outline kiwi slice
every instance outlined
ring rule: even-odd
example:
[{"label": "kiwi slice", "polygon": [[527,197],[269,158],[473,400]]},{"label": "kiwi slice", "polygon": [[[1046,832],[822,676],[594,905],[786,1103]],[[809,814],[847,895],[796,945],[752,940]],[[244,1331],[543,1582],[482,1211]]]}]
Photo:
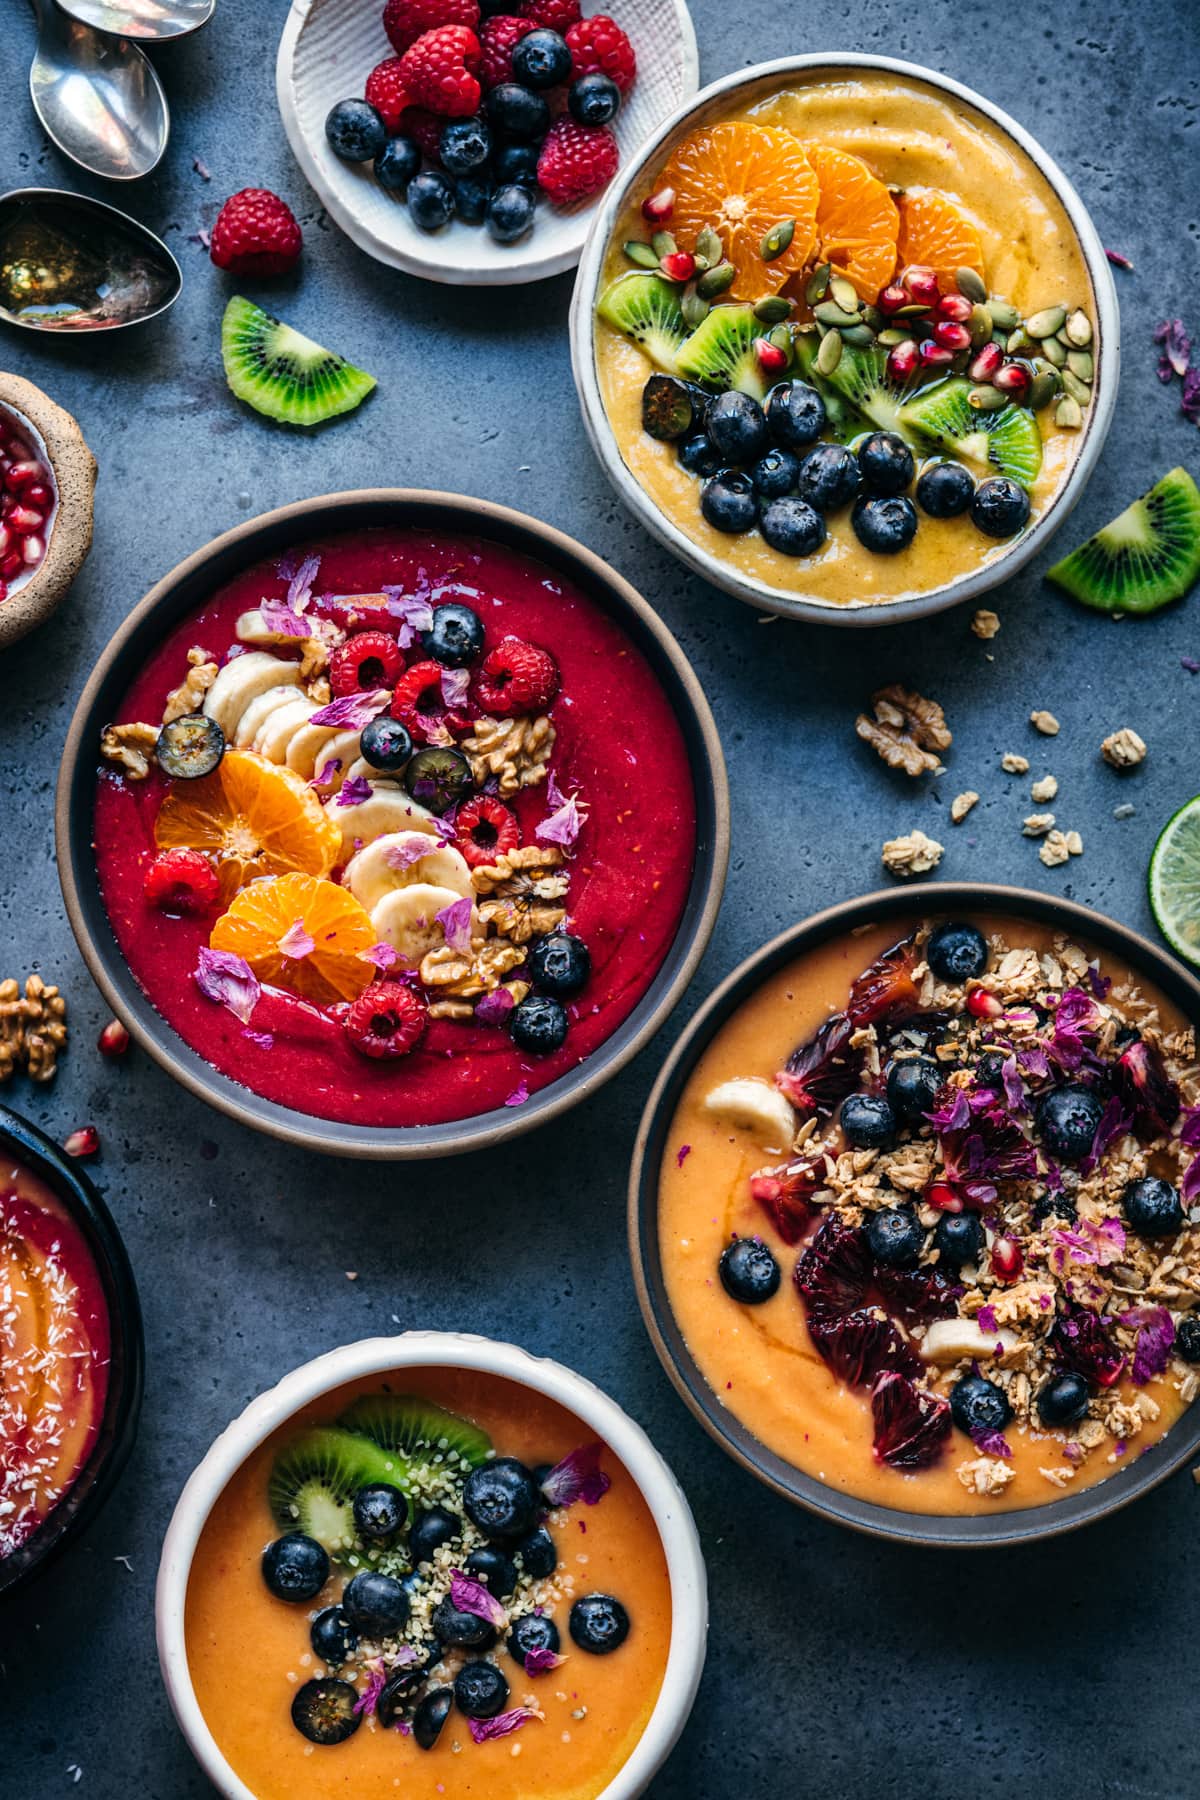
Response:
[{"label": "kiwi slice", "polygon": [[344,1561],[355,1545],[356,1533],[351,1503],[354,1493],[363,1486],[382,1482],[402,1487],[399,1458],[364,1437],[333,1427],[315,1427],[296,1436],[277,1454],[268,1483],[268,1501],[277,1525],[283,1531],[301,1530],[321,1543],[332,1556]]},{"label": "kiwi slice", "polygon": [[598,315],[641,347],[654,363],[668,372],[675,372],[677,350],[688,334],[680,306],[680,289],[658,273],[632,273],[619,278],[608,287],[597,304]]},{"label": "kiwi slice", "polygon": [[887,374],[888,351],[880,345],[858,347],[844,344],[837,366],[824,380],[860,415],[878,428],[907,437],[902,418],[906,403],[914,393],[911,383],[898,384]]},{"label": "kiwi slice", "polygon": [[690,379],[705,383],[717,391],[736,389],[762,402],[768,386],[753,350],[754,341],[763,335],[764,327],[751,306],[736,304],[714,306],[681,347],[676,358],[676,371]]},{"label": "kiwi slice", "polygon": [[842,394],[814,367],[821,340],[815,332],[800,331],[794,337],[794,351],[799,376],[819,393],[825,406],[829,433],[835,440],[847,444],[867,430],[867,423]]},{"label": "kiwi slice", "polygon": [[1100,531],[1048,571],[1048,578],[1085,605],[1108,612],[1151,613],[1184,596],[1200,576],[1200,490],[1189,472],[1177,466]]},{"label": "kiwi slice", "polygon": [[991,412],[978,412],[969,405],[970,382],[957,376],[924,388],[898,412],[901,431],[914,432],[957,459],[978,465],[987,473],[996,472],[1029,489],[1041,468],[1042,440],[1036,417],[1030,410],[1013,404]]},{"label": "kiwi slice", "polygon": [[340,1417],[339,1426],[347,1432],[361,1433],[381,1451],[397,1456],[400,1472],[391,1478],[408,1494],[436,1495],[448,1470],[466,1472],[487,1460],[493,1450],[490,1438],[480,1428],[418,1396],[383,1394],[358,1397]]},{"label": "kiwi slice", "polygon": [[356,408],[377,383],[374,378],[238,295],[229,300],[222,321],[222,352],[227,382],[235,395],[268,417],[292,425],[313,426]]}]

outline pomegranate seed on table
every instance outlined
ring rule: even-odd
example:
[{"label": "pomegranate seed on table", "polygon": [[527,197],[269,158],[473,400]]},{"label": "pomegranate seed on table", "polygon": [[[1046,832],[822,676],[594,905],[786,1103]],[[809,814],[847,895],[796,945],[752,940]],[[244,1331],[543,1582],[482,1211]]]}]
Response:
[{"label": "pomegranate seed on table", "polygon": [[1003,352],[997,344],[989,342],[983,346],[968,367],[968,374],[972,380],[978,383],[990,382],[1003,364],[1004,360]]},{"label": "pomegranate seed on table", "polygon": [[917,344],[912,340],[907,340],[891,348],[887,361],[887,371],[890,378],[899,383],[908,380],[916,371],[920,361],[920,356]]},{"label": "pomegranate seed on table", "polygon": [[128,1031],[120,1021],[114,1018],[104,1026],[98,1038],[98,1048],[103,1056],[114,1059],[124,1056],[130,1046],[130,1037]]},{"label": "pomegranate seed on table", "polygon": [[930,339],[925,339],[919,344],[918,353],[920,363],[926,367],[944,367],[953,361],[954,352]]},{"label": "pomegranate seed on table", "polygon": [[941,297],[937,304],[937,311],[942,317],[961,324],[970,320],[973,310],[972,304],[964,295],[954,292]]},{"label": "pomegranate seed on table", "polygon": [[970,334],[964,325],[944,318],[935,322],[933,326],[933,337],[940,346],[954,353],[960,352],[970,347]]},{"label": "pomegranate seed on table", "polygon": [[669,219],[673,211],[675,199],[675,191],[670,188],[664,188],[657,193],[649,196],[644,200],[641,210],[644,218],[649,222],[661,223]]},{"label": "pomegranate seed on table", "polygon": [[931,305],[940,299],[940,291],[934,271],[923,266],[911,265],[901,273],[901,282],[910,301]]},{"label": "pomegranate seed on table", "polygon": [[71,1132],[65,1141],[63,1147],[66,1154],[75,1158],[89,1157],[98,1153],[100,1146],[100,1140],[97,1128],[93,1125],[87,1125]]}]

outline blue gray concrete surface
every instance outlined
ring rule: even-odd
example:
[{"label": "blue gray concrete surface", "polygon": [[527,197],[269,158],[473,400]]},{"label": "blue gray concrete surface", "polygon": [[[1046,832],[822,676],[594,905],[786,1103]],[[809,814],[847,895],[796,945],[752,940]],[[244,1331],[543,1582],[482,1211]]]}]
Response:
[{"label": "blue gray concrete surface", "polygon": [[[274,108],[272,61],[283,0],[222,0],[209,31],[158,56],[176,121],[162,170],[119,199],[169,239],[185,268],[186,292],[169,320],[141,335],[47,345],[10,330],[0,336],[0,364],[33,378],[77,415],[101,464],[94,554],[62,613],[0,662],[1,975],[38,969],[70,996],[74,1045],[53,1088],[14,1083],[3,1095],[58,1138],[91,1119],[105,1145],[95,1169],[137,1266],[146,1314],[149,1376],[140,1442],[118,1495],[88,1541],[0,1615],[0,1790],[7,1800],[199,1800],[208,1790],[170,1720],[153,1653],[152,1590],[160,1540],[182,1481],[219,1430],[262,1388],[319,1350],[399,1326],[462,1328],[509,1337],[579,1368],[607,1388],[647,1427],[689,1491],[709,1563],[713,1620],[707,1674],[689,1729],[653,1790],[655,1800],[945,1800],[1017,1790],[1031,1800],[1174,1800],[1200,1789],[1195,1705],[1200,1498],[1186,1472],[1120,1516],[1055,1545],[969,1557],[875,1544],[794,1510],[728,1462],[683,1409],[653,1356],[632,1295],[622,1222],[627,1163],[643,1098],[664,1052],[704,992],[765,937],[820,905],[881,885],[880,841],[917,824],[946,843],[945,876],[1000,879],[1066,894],[1148,929],[1143,870],[1160,823],[1200,786],[1195,744],[1200,684],[1179,659],[1200,656],[1200,597],[1155,619],[1117,623],[1083,613],[1042,584],[1047,555],[993,597],[1004,627],[990,645],[970,635],[968,610],[864,635],[765,622],[673,563],[623,512],[592,459],[576,410],[565,329],[570,277],[510,293],[435,288],[378,267],[323,218],[290,158]],[[92,1048],[106,1015],[68,932],[54,867],[50,809],[66,721],[95,656],[130,607],[179,558],[248,515],[331,488],[393,483],[457,489],[525,508],[579,537],[643,589],[684,644],[709,695],[726,746],[733,794],[733,853],[725,907],[691,994],[656,1043],[587,1107],[500,1155],[382,1170],[293,1152],[222,1120],[137,1053],[115,1068]],[[1136,273],[1118,273],[1126,356],[1116,427],[1065,538],[1076,541],[1179,461],[1200,473],[1200,440],[1155,378],[1152,327],[1179,312],[1200,337],[1196,181],[1200,87],[1194,15],[1186,0],[1047,8],[847,1],[831,9],[693,0],[705,79],[789,49],[873,49],[931,64],[977,86],[1042,137]],[[308,440],[240,411],[221,379],[217,324],[229,286],[190,238],[232,190],[260,183],[289,197],[306,232],[302,271],[268,290],[286,317],[379,375],[379,391],[356,416]],[[943,700],[956,738],[944,779],[911,787],[853,738],[853,715],[874,686],[901,677]],[[24,88],[32,25],[18,0],[0,33],[0,184],[76,185],[74,172],[41,141]],[[1029,785],[999,770],[1009,748],[1060,778],[1059,823],[1082,832],[1085,855],[1051,872],[1020,832]],[[1128,723],[1150,743],[1145,769],[1121,779],[1098,759],[1102,735]],[[948,799],[967,786],[983,795],[967,825],[949,826]],[[1052,709],[1063,730],[1044,741],[1027,724],[1031,708]]]}]

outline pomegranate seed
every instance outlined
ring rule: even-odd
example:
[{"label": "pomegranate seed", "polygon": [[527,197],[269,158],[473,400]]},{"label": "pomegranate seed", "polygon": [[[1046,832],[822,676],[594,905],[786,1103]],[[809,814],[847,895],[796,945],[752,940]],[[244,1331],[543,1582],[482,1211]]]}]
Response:
[{"label": "pomegranate seed", "polygon": [[954,352],[929,339],[921,341],[918,352],[920,363],[926,367],[938,367],[947,365],[953,361]]},{"label": "pomegranate seed", "polygon": [[907,340],[891,348],[887,361],[887,372],[891,380],[901,383],[908,380],[916,372],[920,359],[918,348],[914,340]]},{"label": "pomegranate seed", "polygon": [[954,292],[944,296],[938,301],[937,310],[942,317],[960,323],[965,323],[970,320],[973,310],[972,304],[964,295]]},{"label": "pomegranate seed", "polygon": [[989,342],[983,346],[968,367],[968,373],[972,381],[979,383],[990,382],[1002,365],[1004,360],[1003,352],[997,344]]},{"label": "pomegranate seed", "polygon": [[32,461],[36,460],[30,447],[20,435],[14,433],[7,440],[6,451],[9,458],[14,461]]},{"label": "pomegranate seed", "polygon": [[1007,363],[993,376],[993,384],[996,388],[1017,398],[1023,397],[1028,391],[1031,384],[1031,377],[1022,365],[1015,363]]},{"label": "pomegranate seed", "polygon": [[930,1205],[941,1211],[957,1213],[963,1211],[963,1201],[947,1183],[934,1182],[925,1192],[924,1199]]},{"label": "pomegranate seed", "polygon": [[787,352],[764,337],[754,339],[753,349],[760,368],[767,374],[779,373],[787,367],[789,360]]},{"label": "pomegranate seed", "polygon": [[0,523],[0,556],[5,555],[10,550],[12,539],[12,535],[6,524]]},{"label": "pomegranate seed", "polygon": [[45,547],[43,539],[35,535],[30,535],[24,541],[23,559],[26,567],[33,567],[42,560]]},{"label": "pomegranate seed", "polygon": [[996,997],[983,987],[975,987],[968,992],[966,1003],[968,1011],[977,1018],[1000,1016],[1003,1010],[1001,1003]]},{"label": "pomegranate seed", "polygon": [[32,506],[40,507],[44,509],[50,505],[53,497],[50,489],[41,481],[29,487],[24,497],[26,503]]},{"label": "pomegranate seed", "polygon": [[87,1125],[71,1132],[62,1146],[67,1154],[76,1158],[90,1157],[98,1153],[100,1146],[100,1138],[97,1128],[93,1125]]},{"label": "pomegranate seed", "polygon": [[17,574],[24,566],[22,550],[14,548],[7,553],[0,562],[0,578],[8,580]]},{"label": "pomegranate seed", "polygon": [[901,285],[893,283],[882,290],[879,295],[878,302],[879,309],[886,314],[893,314],[903,306],[909,304],[909,296]]},{"label": "pomegranate seed", "polygon": [[665,188],[646,198],[642,205],[642,215],[649,222],[660,223],[669,219],[673,211],[675,200],[675,191],[670,188]]},{"label": "pomegranate seed", "polygon": [[42,473],[41,465],[36,461],[28,461],[15,462],[6,474],[6,485],[11,491],[24,486],[31,482],[38,480]]},{"label": "pomegranate seed", "polygon": [[114,1059],[124,1056],[130,1046],[130,1037],[128,1031],[120,1021],[114,1018],[105,1025],[98,1038],[98,1048],[104,1056]]},{"label": "pomegranate seed", "polygon": [[7,582],[0,580],[0,603],[7,599],[9,590]]},{"label": "pomegranate seed", "polygon": [[1013,1281],[1022,1273],[1024,1266],[1024,1257],[1019,1244],[1013,1239],[1006,1237],[996,1237],[991,1248],[990,1259],[992,1270],[1003,1281]]},{"label": "pomegranate seed", "polygon": [[695,257],[689,253],[676,251],[665,256],[660,261],[661,270],[671,279],[680,283],[689,281],[695,272]]},{"label": "pomegranate seed", "polygon": [[934,270],[923,266],[911,265],[902,272],[901,281],[911,301],[931,305],[937,302],[941,296]]},{"label": "pomegranate seed", "polygon": [[956,354],[970,347],[970,333],[963,324],[943,319],[935,322],[933,326],[933,336],[938,344]]},{"label": "pomegranate seed", "polygon": [[14,507],[9,516],[9,522],[15,530],[22,534],[40,529],[43,523],[43,515],[35,509],[24,505]]}]

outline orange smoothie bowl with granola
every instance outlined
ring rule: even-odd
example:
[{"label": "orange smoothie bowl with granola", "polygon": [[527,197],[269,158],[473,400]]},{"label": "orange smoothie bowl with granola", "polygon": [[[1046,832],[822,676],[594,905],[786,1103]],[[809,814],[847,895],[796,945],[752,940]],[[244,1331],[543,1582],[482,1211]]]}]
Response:
[{"label": "orange smoothie bowl with granola", "polygon": [[1080,909],[1006,889],[937,889],[852,902],[769,945],[713,997],[669,1062],[647,1114],[632,1193],[634,1246],[644,1309],[669,1371],[710,1430],[756,1472],[794,1498],[856,1526],[924,1541],[1008,1541],[1066,1528],[1114,1507],[1179,1465],[1200,1433],[1188,1409],[1200,1386],[1200,1094],[1192,1021],[1200,1014],[1200,987],[1130,933]]},{"label": "orange smoothie bowl with granola", "polygon": [[774,65],[718,83],[659,136],[610,196],[582,264],[572,321],[577,383],[600,460],[645,524],[714,583],[772,611],[859,623],[882,606],[920,613],[981,592],[1021,565],[1049,525],[1065,516],[1102,444],[1116,392],[1116,292],[1093,226],[1062,173],[1010,119],[952,81],[887,59],[809,57]]}]

